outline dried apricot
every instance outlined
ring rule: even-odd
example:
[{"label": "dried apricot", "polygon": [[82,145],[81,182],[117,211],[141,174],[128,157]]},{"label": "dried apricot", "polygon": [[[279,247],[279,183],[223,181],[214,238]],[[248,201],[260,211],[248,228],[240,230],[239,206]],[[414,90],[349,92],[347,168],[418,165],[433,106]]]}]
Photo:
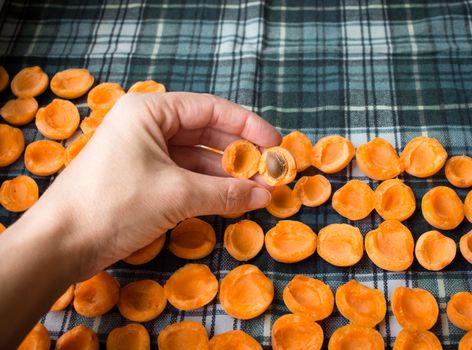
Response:
[{"label": "dried apricot", "polygon": [[157,93],[161,93],[166,92],[166,88],[164,85],[153,80],[146,80],[144,81],[139,81],[134,84],[129,88],[128,92],[151,93],[149,92]]},{"label": "dried apricot", "polygon": [[39,108],[36,115],[36,125],[41,134],[53,140],[64,140],[72,136],[79,126],[80,120],[79,112],[76,106],[71,101],[59,99],[55,99],[45,107]]},{"label": "dried apricot", "polygon": [[322,138],[314,145],[313,149],[312,164],[321,171],[328,174],[332,174],[340,171],[346,167],[355,155],[355,148],[350,140],[339,135],[331,135]]},{"label": "dried apricot", "polygon": [[4,167],[12,164],[19,158],[25,147],[24,137],[21,130],[4,124],[0,124],[0,167]]},{"label": "dried apricot", "polygon": [[100,272],[88,280],[78,283],[75,290],[73,305],[77,313],[86,317],[96,317],[104,314],[113,308],[119,299],[119,285],[118,281],[106,272]]},{"label": "dried apricot", "polygon": [[219,296],[222,307],[228,314],[236,318],[245,320],[254,318],[262,314],[270,305],[274,296],[274,286],[272,281],[264,275],[262,271],[255,265],[246,264],[237,267],[228,273],[223,279],[221,283]]},{"label": "dried apricot", "polygon": [[278,318],[274,323],[272,327],[272,348],[275,350],[293,350],[298,349],[317,350],[321,349],[323,343],[324,337],[323,331],[320,325],[311,318],[303,315],[295,314],[287,314]]},{"label": "dried apricot", "polygon": [[379,215],[385,220],[394,220],[403,221],[409,218],[414,212],[416,208],[416,203],[414,194],[411,188],[398,179],[390,179],[382,182],[377,188],[374,193],[375,208]]},{"label": "dried apricot", "polygon": [[294,157],[297,169],[300,172],[306,170],[311,164],[311,160],[313,151],[311,142],[305,134],[299,131],[294,131],[283,137],[281,145],[280,146],[288,150],[292,155]]},{"label": "dried apricot", "polygon": [[271,200],[267,206],[266,205],[266,210],[272,215],[279,218],[286,218],[291,216],[297,213],[300,209],[302,204],[300,199],[297,194],[291,188],[286,185],[282,185],[274,188],[271,195]]},{"label": "dried apricot", "polygon": [[472,186],[472,158],[465,155],[459,156],[454,156],[449,159],[446,163],[445,172],[446,177],[451,184],[457,187],[462,188],[467,188]]},{"label": "dried apricot", "polygon": [[25,125],[31,122],[34,118],[38,109],[38,104],[35,98],[31,97],[21,98],[10,100],[1,108],[0,113],[3,118],[9,123],[17,126]]},{"label": "dried apricot", "polygon": [[271,186],[279,186],[290,183],[295,179],[297,172],[297,166],[295,162],[295,159],[288,150],[279,146],[267,148],[262,153],[259,164],[259,172],[262,176],[264,181]]},{"label": "dried apricot", "polygon": [[37,96],[43,93],[48,87],[49,79],[46,73],[38,66],[34,66],[32,67],[28,67],[21,70],[14,76],[11,82],[11,89],[14,95],[20,98],[33,97]]},{"label": "dried apricot", "polygon": [[287,263],[293,263],[298,262],[310,256],[315,252],[317,244],[317,237],[311,228],[302,222],[289,220],[281,220],[272,228],[268,231],[265,237],[265,243],[267,251],[272,258],[277,261]]},{"label": "dried apricot", "polygon": [[119,84],[108,82],[99,84],[89,91],[87,98],[87,104],[91,110],[110,110],[119,98],[125,94],[125,92]]},{"label": "dried apricot", "polygon": [[464,330],[468,331],[472,331],[472,293],[468,292],[460,292],[451,296],[451,297],[447,305],[447,315],[449,320],[457,327]]},{"label": "dried apricot", "polygon": [[24,158],[26,168],[32,173],[39,176],[49,176],[59,171],[64,164],[64,158],[65,150],[61,143],[48,140],[39,140],[29,144],[26,148]]},{"label": "dried apricot", "polygon": [[199,264],[186,264],[174,272],[167,281],[164,286],[165,294],[170,304],[180,310],[191,310],[198,309],[206,305],[212,301],[216,295],[218,290],[218,281],[207,265]]},{"label": "dried apricot", "polygon": [[174,323],[161,330],[158,336],[158,346],[159,350],[175,350],[179,349],[192,350],[209,350],[209,342],[207,332],[202,324],[192,321],[181,321],[183,322]]},{"label": "dried apricot", "polygon": [[385,349],[384,341],[383,338],[379,332],[372,328],[350,324],[337,329],[332,335],[328,344],[328,350],[363,349],[376,350]]},{"label": "dried apricot", "polygon": [[404,328],[410,331],[426,331],[433,327],[438,318],[439,310],[438,305],[433,295],[424,289],[418,288],[398,287],[393,291],[391,302],[392,311],[399,324]]},{"label": "dried apricot", "polygon": [[39,198],[39,191],[37,183],[30,177],[25,175],[21,175],[11,180],[7,180],[3,182],[0,188],[0,204],[6,209],[12,212],[23,212],[32,206]]},{"label": "dried apricot", "polygon": [[458,346],[458,350],[468,350],[472,349],[472,331],[470,331],[466,333],[461,339]]},{"label": "dried apricot", "polygon": [[466,234],[461,237],[459,246],[461,252],[463,256],[468,262],[472,264],[472,230]]},{"label": "dried apricot", "polygon": [[167,300],[165,295],[164,288],[157,282],[149,279],[139,280],[140,281],[131,282],[121,288],[119,298],[117,305],[119,311],[123,317],[129,320],[137,322],[146,322],[154,319],[161,314],[167,304]]},{"label": "dried apricot", "polygon": [[56,73],[51,80],[50,87],[53,93],[58,96],[62,98],[70,99],[74,99],[79,97],[85,94],[92,86],[94,82],[94,78],[87,69],[71,68]]},{"label": "dried apricot", "polygon": [[452,262],[456,254],[456,245],[454,240],[434,230],[423,233],[416,242],[415,253],[417,259],[421,266],[428,270],[434,271],[438,271],[444,268]]},{"label": "dried apricot", "polygon": [[386,140],[382,138],[374,138],[374,139],[358,147],[356,154],[356,160],[359,167],[365,175],[374,180],[384,180],[393,178],[399,175],[402,171],[400,159],[392,145]]},{"label": "dried apricot", "polygon": [[72,161],[82,150],[90,140],[94,134],[95,133],[91,132],[89,133],[80,135],[80,136],[71,143],[69,144],[65,150],[64,157],[64,165],[68,166]]},{"label": "dried apricot", "polygon": [[229,254],[238,261],[246,261],[255,257],[261,250],[264,244],[264,233],[261,227],[255,222],[251,220],[242,220],[238,222],[230,225],[226,229],[224,235],[224,245]]},{"label": "dried apricot", "polygon": [[334,306],[334,297],[330,287],[323,282],[322,281],[301,275],[295,275],[293,279],[286,285],[283,291],[283,300],[288,309],[295,314],[302,314],[311,318],[316,321],[324,319],[332,314]]},{"label": "dried apricot", "polygon": [[139,265],[144,264],[154,259],[161,251],[164,245],[165,241],[165,234],[160,236],[150,244],[136,251],[122,261],[132,265]]},{"label": "dried apricot", "polygon": [[397,220],[388,220],[381,223],[378,228],[369,232],[365,237],[365,247],[367,254],[372,262],[377,266],[385,270],[392,271],[404,271],[412,264],[414,255],[414,239],[409,229]]},{"label": "dried apricot", "polygon": [[319,256],[329,263],[336,266],[352,266],[358,262],[359,262],[363,255],[364,247],[362,234],[358,228],[347,224],[331,224],[321,229],[318,234],[318,245],[317,249]]},{"label": "dried apricot", "polygon": [[438,338],[432,332],[428,331],[410,331],[403,328],[398,334],[395,341],[394,345],[393,350],[423,349],[436,350],[442,350],[441,344]]},{"label": "dried apricot", "polygon": [[334,193],[332,200],[332,206],[340,215],[351,220],[361,220],[368,216],[374,208],[374,193],[370,187],[365,183],[359,180],[350,180],[343,186]]},{"label": "dried apricot", "polygon": [[470,191],[467,195],[464,201],[464,214],[468,221],[472,223],[472,191]]},{"label": "dried apricot", "polygon": [[446,151],[437,139],[424,136],[418,136],[409,141],[403,150],[400,155],[400,160],[402,167],[408,174],[422,178],[432,176],[438,172],[444,165],[448,156]]},{"label": "dried apricot", "polygon": [[216,237],[215,232],[212,226],[203,220],[196,218],[190,218],[181,222],[171,231],[169,249],[172,253],[178,257],[186,259],[200,259],[209,255],[214,249],[216,242]]},{"label": "dried apricot", "polygon": [[51,340],[48,331],[44,325],[38,322],[33,328],[27,335],[23,340],[17,349],[18,350],[49,350],[51,345]]},{"label": "dried apricot", "polygon": [[2,66],[0,66],[0,92],[3,92],[6,88],[8,86],[9,80],[9,75],[5,68]]},{"label": "dried apricot", "polygon": [[80,324],[65,333],[57,339],[55,350],[71,350],[75,349],[88,350],[99,350],[99,345],[98,338],[95,332],[87,326]]},{"label": "dried apricot", "polygon": [[437,186],[432,189],[423,196],[422,203],[422,212],[425,219],[432,226],[439,229],[450,230],[455,228],[464,220],[464,207],[462,201],[454,190],[448,187],[442,186]]},{"label": "dried apricot", "polygon": [[259,149],[252,143],[246,140],[236,140],[231,143],[225,148],[222,159],[222,165],[225,172],[232,176],[237,178],[248,179],[255,175],[259,168],[259,163],[261,156]]},{"label": "dried apricot", "polygon": [[144,326],[140,324],[128,324],[128,325],[121,327],[114,328],[107,336],[106,346],[107,350],[127,350],[131,349],[136,350],[150,350],[150,337],[148,332]]},{"label": "dried apricot", "polygon": [[327,178],[322,175],[316,175],[312,176],[304,176],[299,179],[296,183],[294,187],[294,192],[300,199],[303,205],[311,207],[315,207],[319,206],[323,204],[328,200],[331,195],[332,188],[331,184]]},{"label": "dried apricot", "polygon": [[369,287],[353,279],[339,287],[336,292],[335,299],[337,308],[343,316],[356,325],[373,328],[385,318],[387,306],[385,298],[380,290]]},{"label": "dried apricot", "polygon": [[63,310],[71,303],[74,296],[74,292],[75,288],[74,285],[70,285],[67,289],[55,302],[52,306],[51,305],[50,311],[55,312]]},{"label": "dried apricot", "polygon": [[262,350],[262,346],[252,337],[248,334],[243,331],[239,330],[232,330],[234,331],[229,331],[213,336],[209,343],[209,350],[220,350],[233,349],[256,350]]}]

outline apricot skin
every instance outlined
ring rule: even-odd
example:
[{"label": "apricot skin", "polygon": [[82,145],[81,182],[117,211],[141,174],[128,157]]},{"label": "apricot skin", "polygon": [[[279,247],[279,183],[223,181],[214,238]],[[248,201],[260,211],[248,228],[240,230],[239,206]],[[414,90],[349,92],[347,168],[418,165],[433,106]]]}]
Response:
[{"label": "apricot skin", "polygon": [[448,318],[455,326],[463,330],[468,331],[472,331],[472,293],[468,292],[460,292],[451,296],[446,308]]},{"label": "apricot skin", "polygon": [[323,343],[323,331],[319,324],[310,318],[299,314],[286,314],[277,319],[272,326],[272,349],[275,350],[303,349],[312,350],[320,350]]},{"label": "apricot skin", "polygon": [[462,337],[459,343],[458,350],[468,350],[472,349],[472,331],[469,331]]},{"label": "apricot skin", "polygon": [[33,328],[27,335],[23,340],[17,349],[18,350],[50,350],[51,340],[48,331],[44,325],[38,322]]},{"label": "apricot skin", "polygon": [[456,228],[464,220],[464,211],[463,204],[456,192],[450,188],[445,186],[437,186],[426,193],[423,197],[421,206],[423,215],[426,221],[435,228],[446,230],[450,230]]},{"label": "apricot skin", "polygon": [[277,147],[266,148],[262,153],[259,164],[259,172],[262,176],[264,181],[271,186],[279,186],[287,184],[293,181],[297,174],[297,167],[295,159],[289,151],[282,147],[276,146]]},{"label": "apricot skin", "polygon": [[359,262],[363,255],[364,246],[363,241],[363,236],[358,228],[347,224],[331,224],[321,229],[318,234],[318,255],[329,263],[335,266],[352,266]]}]

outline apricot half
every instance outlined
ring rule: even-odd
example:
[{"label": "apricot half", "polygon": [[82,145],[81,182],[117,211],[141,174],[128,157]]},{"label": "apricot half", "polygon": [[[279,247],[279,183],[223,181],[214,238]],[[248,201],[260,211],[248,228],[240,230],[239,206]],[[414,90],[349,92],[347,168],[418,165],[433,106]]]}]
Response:
[{"label": "apricot half", "polygon": [[362,234],[358,228],[347,224],[331,224],[319,230],[318,237],[318,245],[317,249],[319,256],[329,263],[336,266],[352,266],[358,262],[359,262],[363,255],[364,247]]},{"label": "apricot half", "polygon": [[183,322],[174,323],[161,330],[158,336],[158,346],[159,350],[175,350],[179,349],[186,350],[209,350],[209,342],[206,330],[202,324],[192,321],[181,321]]},{"label": "apricot half", "polygon": [[328,350],[366,349],[373,350],[383,350],[385,347],[383,338],[379,332],[372,328],[350,324],[337,329],[332,335],[328,344]]},{"label": "apricot half", "polygon": [[55,302],[52,306],[51,305],[50,311],[55,312],[63,310],[71,303],[74,296],[74,292],[75,288],[73,284],[67,288],[67,289]]},{"label": "apricot half", "polygon": [[5,68],[2,66],[0,66],[0,92],[2,92],[7,88],[9,81],[9,75]]},{"label": "apricot half", "polygon": [[414,194],[411,188],[398,179],[388,179],[390,180],[383,181],[377,188],[374,193],[375,204],[375,208],[379,215],[385,220],[394,220],[403,221],[409,218],[414,212],[416,208],[416,203]]},{"label": "apricot half", "polygon": [[459,246],[460,248],[461,253],[466,260],[470,263],[472,264],[472,230],[466,234],[461,237]]},{"label": "apricot half", "polygon": [[274,260],[285,263],[294,263],[302,260],[310,256],[315,252],[317,244],[317,237],[314,231],[308,226],[302,222],[289,220],[281,220],[272,228],[268,231],[265,237],[265,242],[266,248],[269,254]]},{"label": "apricot half", "polygon": [[212,301],[216,295],[218,290],[218,281],[207,265],[199,264],[188,264],[176,270],[167,281],[164,286],[165,294],[170,304],[180,310],[191,310],[198,309],[206,305]]},{"label": "apricot half", "polygon": [[322,281],[301,275],[296,275],[286,286],[283,291],[283,300],[289,310],[296,314],[302,314],[311,318],[316,321],[327,318],[333,312],[334,304],[334,297],[330,287],[323,282]]},{"label": "apricot half", "polygon": [[264,275],[262,271],[255,265],[246,264],[237,267],[228,273],[223,279],[221,283],[219,296],[222,307],[228,314],[236,318],[245,320],[254,318],[262,314],[270,305],[274,297],[274,286],[272,281]]},{"label": "apricot half", "polygon": [[461,339],[458,346],[458,350],[468,350],[472,349],[472,331],[470,331],[466,333]]},{"label": "apricot half", "polygon": [[0,233],[3,233],[6,229],[4,225],[0,223]]},{"label": "apricot half", "polygon": [[441,344],[439,340],[433,332],[427,331],[420,331],[414,332],[404,329],[402,329],[398,334],[394,343],[393,350],[400,350],[419,349],[438,350],[442,350]]},{"label": "apricot half", "polygon": [[432,226],[439,229],[450,230],[455,228],[464,220],[464,209],[462,201],[454,190],[448,187],[442,186],[437,186],[432,189],[423,196],[422,203],[422,212],[425,219]]},{"label": "apricot half", "polygon": [[110,110],[119,98],[125,94],[125,92],[119,84],[108,82],[99,84],[90,90],[87,97],[87,104],[91,110]]},{"label": "apricot half", "polygon": [[255,350],[262,350],[262,346],[252,337],[248,334],[243,331],[239,330],[232,330],[234,331],[229,331],[213,336],[209,343],[209,350],[221,350],[232,349]]},{"label": "apricot half", "polygon": [[388,220],[381,223],[378,228],[369,232],[365,237],[365,247],[367,254],[372,262],[377,266],[385,270],[392,271],[404,271],[412,264],[414,255],[414,239],[409,229],[397,220]]},{"label": "apricot half", "polygon": [[136,350],[150,350],[150,337],[148,332],[144,326],[140,324],[128,324],[128,325],[121,327],[114,328],[107,336],[106,346],[107,350],[127,350],[131,349]]},{"label": "apricot half", "polygon": [[464,201],[464,214],[468,221],[472,223],[472,191],[470,191],[467,195]]},{"label": "apricot half", "polygon": [[448,156],[446,151],[437,139],[424,136],[414,137],[411,141],[409,141],[400,155],[400,161],[403,169],[409,174],[418,177],[423,178],[431,176],[437,173],[443,166]]},{"label": "apricot half", "polygon": [[39,176],[49,176],[56,173],[63,167],[65,150],[63,145],[57,142],[48,140],[39,140],[29,144],[25,150],[24,160],[26,168],[32,173]]},{"label": "apricot half", "polygon": [[164,246],[165,240],[165,233],[158,237],[158,238],[148,245],[136,251],[122,261],[132,265],[139,265],[144,264],[152,260],[160,253]]},{"label": "apricot half", "polygon": [[337,288],[335,297],[336,305],[342,315],[354,324],[361,326],[373,328],[385,318],[387,305],[384,295],[377,289],[369,287],[355,280],[352,280]]},{"label": "apricot half", "polygon": [[212,226],[203,220],[196,218],[189,218],[178,224],[171,232],[169,246],[169,250],[178,257],[186,259],[200,259],[205,257],[213,251],[216,243],[216,237],[215,232]]},{"label": "apricot half", "polygon": [[472,158],[463,154],[462,156],[454,156],[449,159],[446,163],[445,172],[446,177],[451,184],[457,187],[462,188],[467,188],[472,186]]},{"label": "apricot half", "polygon": [[297,314],[287,314],[278,318],[274,323],[272,327],[272,349],[277,350],[305,349],[310,350],[318,350],[322,347],[324,336],[321,326],[309,317]]},{"label": "apricot half", "polygon": [[64,164],[67,166],[73,161],[82,150],[90,140],[93,135],[93,132],[85,134],[81,135],[71,143],[69,144],[65,150],[64,157]]},{"label": "apricot half", "polygon": [[275,187],[272,191],[271,200],[267,206],[266,205],[266,210],[272,215],[279,218],[286,218],[291,216],[295,214],[300,210],[302,203],[296,192],[286,185]]},{"label": "apricot half", "polygon": [[299,179],[296,183],[294,189],[295,194],[299,197],[303,205],[311,207],[315,207],[319,206],[323,204],[328,200],[331,195],[332,188],[331,184],[327,178],[322,175],[316,175],[312,176],[304,176]]},{"label": "apricot half", "polygon": [[94,78],[87,69],[71,68],[56,73],[51,80],[50,87],[53,93],[58,96],[63,98],[70,99],[74,99],[79,97],[85,94],[92,86],[94,82]]},{"label": "apricot half", "polygon": [[93,114],[97,111],[92,111],[92,112],[88,117],[84,118],[80,124],[80,128],[84,134],[88,134],[95,131],[101,124],[103,122],[104,118],[104,117]]},{"label": "apricot half", "polygon": [[343,186],[334,193],[332,200],[332,205],[336,212],[337,212],[342,216],[352,220],[361,220],[368,216],[374,208],[374,193],[370,187],[365,183],[359,180],[350,180]]},{"label": "apricot half", "polygon": [[30,208],[39,198],[39,191],[38,186],[34,179],[26,175],[20,175],[13,179],[4,181],[0,188],[0,204],[6,209],[12,212],[22,212]]},{"label": "apricot half", "polygon": [[261,154],[258,148],[250,142],[246,140],[236,140],[229,144],[224,151],[222,159],[222,165],[225,172],[234,177],[239,178],[248,179],[255,175],[258,171]]},{"label": "apricot half", "polygon": [[43,93],[48,87],[49,79],[46,73],[38,66],[24,68],[17,73],[13,78],[11,82],[11,89],[14,95],[20,98],[33,97],[37,96]]},{"label": "apricot half", "polygon": [[393,178],[399,175],[402,171],[400,159],[392,145],[386,140],[382,138],[374,138],[374,139],[358,147],[356,154],[357,163],[362,172],[370,178],[376,180],[384,180]]},{"label": "apricot half", "polygon": [[290,183],[295,179],[297,172],[297,167],[295,159],[289,151],[282,147],[278,146],[276,147],[266,148],[262,153],[259,164],[259,172],[266,183],[272,186],[279,186]]},{"label": "apricot half", "polygon": [[25,144],[23,132],[19,129],[4,124],[0,124],[0,167],[4,167],[13,164],[21,155],[25,147]]},{"label": "apricot half", "polygon": [[404,328],[410,331],[426,331],[433,327],[437,320],[439,312],[438,305],[433,295],[424,289],[418,288],[398,287],[393,291],[391,303],[393,313],[399,324]]},{"label": "apricot half", "polygon": [[454,240],[444,235],[437,231],[428,231],[421,235],[416,243],[415,250],[415,254],[418,261],[425,269],[433,271],[438,271],[444,268],[452,262],[456,254],[456,245]]},{"label": "apricot half", "polygon": [[71,101],[59,99],[54,99],[51,103],[44,107],[38,109],[36,116],[36,125],[41,134],[53,140],[65,140],[72,136],[79,126],[80,120],[79,112],[76,106]]},{"label": "apricot half", "polygon": [[35,98],[31,97],[26,98],[21,98],[10,100],[1,108],[0,113],[3,118],[9,123],[15,125],[25,125],[31,122],[34,118],[38,109],[38,104]]},{"label": "apricot half", "polygon": [[38,322],[33,328],[27,335],[23,340],[17,349],[18,350],[49,350],[51,345],[51,340],[48,331],[44,325]]},{"label": "apricot half", "polygon": [[132,92],[147,93],[152,92],[157,93],[161,93],[166,92],[166,88],[164,85],[153,80],[148,80],[144,81],[139,81],[134,84],[129,88],[128,92]]},{"label": "apricot half", "polygon": [[355,150],[352,142],[348,139],[338,135],[331,135],[322,138],[317,142],[313,148],[312,164],[317,168],[323,172],[329,174],[335,173],[340,171],[346,167],[355,155]]},{"label": "apricot half", "polygon": [[299,131],[294,131],[283,137],[281,145],[280,146],[288,150],[293,156],[295,160],[297,171],[300,172],[306,170],[311,164],[311,160],[313,151],[311,142],[305,134]]},{"label": "apricot half", "polygon": [[470,331],[472,330],[472,293],[468,292],[460,292],[451,296],[451,297],[447,305],[447,315],[449,320],[457,327],[463,330]]},{"label": "apricot half", "polygon": [[264,233],[261,227],[255,222],[251,220],[242,220],[238,222],[230,225],[226,229],[224,235],[224,245],[229,254],[238,261],[246,261],[255,257],[261,250],[264,244]]},{"label": "apricot half", "polygon": [[95,332],[87,326],[80,324],[65,333],[57,339],[55,350],[69,350],[73,349],[90,350],[99,350],[99,345],[98,338]]}]

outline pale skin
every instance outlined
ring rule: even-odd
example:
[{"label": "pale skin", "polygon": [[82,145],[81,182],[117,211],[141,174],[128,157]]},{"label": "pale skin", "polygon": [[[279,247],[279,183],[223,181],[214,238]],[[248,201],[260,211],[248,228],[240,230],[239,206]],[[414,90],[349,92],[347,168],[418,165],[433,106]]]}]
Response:
[{"label": "pale skin", "polygon": [[221,156],[193,145],[202,144],[222,150],[233,140],[244,138],[264,148],[280,144],[281,136],[273,127],[255,114],[226,100],[210,95],[183,93],[152,94],[128,94],[119,100],[89,143],[77,157],[56,179],[36,204],[0,236],[0,311],[0,349],[15,348],[27,333],[70,284],[86,279],[150,243],[185,218],[213,214],[227,214],[252,210],[265,207],[270,200],[270,191],[257,181],[231,178],[226,175],[221,166]]}]

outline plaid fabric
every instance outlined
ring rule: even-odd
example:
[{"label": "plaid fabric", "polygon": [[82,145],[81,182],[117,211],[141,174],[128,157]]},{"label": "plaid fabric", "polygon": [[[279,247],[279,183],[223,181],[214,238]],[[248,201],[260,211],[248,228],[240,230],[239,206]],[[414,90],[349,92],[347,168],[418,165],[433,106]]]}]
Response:
[{"label": "plaid fabric", "polygon": [[[303,131],[314,142],[323,136],[335,133],[347,136],[357,146],[376,136],[387,138],[399,152],[412,137],[422,135],[436,137],[451,155],[472,154],[472,3],[468,1],[418,1],[382,0],[309,2],[277,0],[266,3],[254,0],[196,1],[162,1],[115,0],[100,4],[96,1],[68,1],[66,6],[56,2],[7,0],[0,13],[0,42],[1,62],[12,75],[25,66],[40,65],[50,75],[68,67],[88,67],[99,82],[113,81],[127,88],[137,80],[152,79],[162,82],[172,91],[210,92],[232,100],[261,115],[285,134],[295,129]],[[406,272],[386,272],[373,265],[366,256],[353,268],[339,268],[331,266],[316,255],[296,264],[278,264],[264,251],[251,262],[260,267],[275,283],[276,293],[271,308],[260,317],[247,321],[238,321],[226,315],[217,299],[202,309],[189,312],[180,312],[168,305],[163,314],[145,325],[150,332],[155,350],[157,333],[168,324],[185,319],[203,322],[210,336],[230,329],[242,329],[255,337],[266,349],[270,348],[270,329],[276,318],[288,312],[282,300],[282,288],[296,274],[305,274],[325,281],[333,290],[350,279],[355,278],[382,291],[389,301],[393,290],[400,285],[425,288],[435,296],[440,306],[439,320],[432,330],[439,338],[445,349],[455,349],[464,332],[447,321],[445,306],[451,295],[464,290],[471,291],[471,268],[459,252],[452,264],[440,272],[428,272],[416,262]],[[81,322],[97,331],[102,347],[111,328],[129,323],[116,310],[96,319],[81,318],[70,306],[65,312],[49,313],[42,319],[54,339]],[[123,284],[137,279],[152,278],[163,284],[175,269],[187,263],[164,250],[158,258],[146,265],[134,267],[119,262],[108,270]],[[236,221],[215,217],[205,217],[216,229],[218,242],[213,254],[199,262],[208,264],[220,280],[232,269],[240,264],[229,256],[221,244],[225,226]],[[305,207],[291,219],[304,221],[316,231],[327,224],[348,221],[335,213],[328,203],[316,209]],[[442,171],[434,177],[424,180],[405,175],[401,176],[414,190],[419,208],[422,195],[435,185],[448,185]],[[353,162],[345,171],[328,177],[335,191],[350,178],[361,178],[375,188],[378,183],[365,178]],[[400,328],[394,318],[389,304],[387,317],[378,328],[390,349]],[[325,344],[335,329],[347,323],[336,309],[328,319],[320,322],[325,332]],[[416,238],[430,228],[418,210],[406,223]],[[267,230],[278,221],[263,209],[245,215]],[[0,181],[26,172],[21,160],[14,165],[0,170]],[[382,222],[376,213],[356,224],[364,234]],[[42,137],[32,124],[23,128],[28,143]],[[464,222],[458,229],[446,233],[457,241],[472,225]],[[0,208],[0,221],[8,225],[19,217]],[[52,179],[33,176],[44,190]],[[83,98],[77,101],[82,117],[88,114]],[[54,97],[48,92],[38,99],[42,106]],[[466,190],[456,190],[463,200]],[[10,99],[9,92],[1,96],[2,100]],[[316,173],[312,168],[305,173]]]}]

